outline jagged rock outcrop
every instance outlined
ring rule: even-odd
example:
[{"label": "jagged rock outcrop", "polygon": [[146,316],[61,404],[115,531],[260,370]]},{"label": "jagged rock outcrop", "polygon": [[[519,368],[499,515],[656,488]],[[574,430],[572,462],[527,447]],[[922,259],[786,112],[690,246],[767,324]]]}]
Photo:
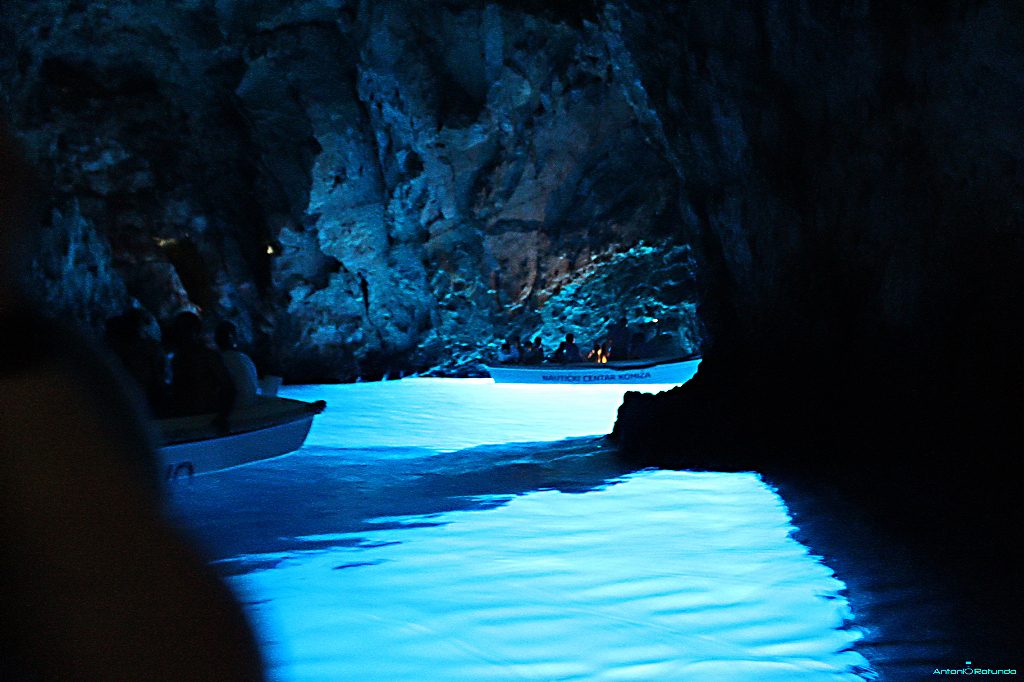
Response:
[{"label": "jagged rock outcrop", "polygon": [[[694,263],[679,232],[678,178],[631,100],[629,75],[618,70],[609,37],[589,3],[566,3],[554,9],[532,2],[231,2],[200,0],[183,4],[14,0],[4,7],[5,44],[14,46],[0,61],[2,110],[53,184],[53,214],[41,252],[37,280],[47,306],[96,329],[113,311],[140,304],[162,320],[187,307],[235,321],[260,364],[296,380],[350,379],[407,371],[473,372],[483,350],[507,335],[540,333],[550,340],[570,330],[589,340],[624,313],[636,324],[655,318],[690,352],[700,344],[694,312]],[[618,281],[637,279],[646,296],[620,299],[589,294],[582,311],[563,293]],[[674,257],[653,260],[642,244],[665,246]]]}]

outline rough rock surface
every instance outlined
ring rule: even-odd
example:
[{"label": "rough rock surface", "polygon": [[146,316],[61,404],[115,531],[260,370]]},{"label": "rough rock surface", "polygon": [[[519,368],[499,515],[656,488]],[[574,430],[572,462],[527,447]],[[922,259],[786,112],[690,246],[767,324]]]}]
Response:
[{"label": "rough rock surface", "polygon": [[[581,13],[569,2],[551,11],[541,3],[277,1],[103,2],[12,0],[3,7],[5,55],[0,55],[0,106],[53,186],[53,219],[43,226],[36,285],[49,307],[93,327],[128,305],[142,305],[162,321],[185,307],[235,321],[261,366],[299,381],[371,378],[400,371],[473,372],[483,352],[505,336],[543,334],[550,343],[569,330],[588,340],[624,313],[636,324],[657,317],[688,352],[700,344],[694,313],[693,264],[679,231],[678,177],[635,110],[596,13]],[[644,286],[645,298],[587,295],[585,312],[572,306],[565,291],[593,289],[592,280],[608,294]],[[674,257],[653,260],[642,243],[664,246]]]},{"label": "rough rock surface", "polygon": [[972,644],[1003,654],[1020,626],[1020,563],[1010,559],[1020,536],[1019,480],[1011,472],[1024,435],[1018,407],[1024,403],[1024,203],[1019,192],[1024,175],[1024,127],[1018,95],[1024,83],[1023,11],[1016,3],[673,3],[630,1],[608,8],[606,22],[623,43],[612,48],[640,79],[633,100],[676,168],[682,184],[682,214],[695,233],[701,280],[701,313],[709,335],[701,370],[691,383],[658,397],[629,395],[620,412],[615,436],[638,462],[758,470],[782,477],[798,475],[856,498],[880,523],[897,528],[903,542],[921,544],[931,565],[958,577],[965,595],[965,621],[982,626]]}]

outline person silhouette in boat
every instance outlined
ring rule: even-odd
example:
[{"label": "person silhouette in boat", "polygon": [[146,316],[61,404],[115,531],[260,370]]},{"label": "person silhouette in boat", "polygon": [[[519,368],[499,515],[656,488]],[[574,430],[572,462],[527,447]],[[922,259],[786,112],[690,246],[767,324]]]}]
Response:
[{"label": "person silhouette in boat", "polygon": [[235,393],[233,409],[249,407],[256,403],[258,392],[258,376],[255,364],[248,355],[237,348],[237,328],[232,322],[225,320],[219,323],[215,331],[215,341],[220,351],[221,357],[231,379]]},{"label": "person silhouette in boat", "polygon": [[606,341],[607,345],[607,355],[608,359],[620,360],[628,357],[631,336],[627,318],[623,316],[609,330]]},{"label": "person silhouette in boat", "polygon": [[520,357],[517,350],[509,341],[505,341],[500,348],[497,355],[498,362],[502,364],[514,364],[518,363]]},{"label": "person silhouette in boat", "polygon": [[169,335],[170,348],[173,354],[171,362],[171,407],[175,416],[185,416],[215,413],[221,421],[231,412],[235,399],[235,388],[227,368],[219,353],[208,346],[203,338],[201,318],[193,312],[187,311],[178,314],[172,322]]},{"label": "person silhouette in boat", "polygon": [[541,364],[547,359],[545,353],[541,336],[536,336],[533,343],[534,358],[532,362],[535,364]]},{"label": "person silhouette in boat", "polygon": [[520,361],[521,364],[531,364],[531,357],[533,353],[533,345],[531,340],[529,339],[522,342]]},{"label": "person silhouette in boat", "polygon": [[584,358],[581,351],[575,342],[575,337],[573,333],[567,333],[565,336],[563,358],[563,362],[568,363],[576,363],[583,362]]},{"label": "person silhouette in boat", "polygon": [[553,353],[551,357],[551,362],[558,364],[564,364],[566,360],[565,359],[565,351],[566,343],[563,339],[559,344],[555,351]]},{"label": "person silhouette in boat", "polygon": [[510,337],[509,341],[511,346],[512,351],[516,356],[515,363],[521,363],[524,358],[524,347],[520,336],[517,334]]},{"label": "person silhouette in boat", "polygon": [[[146,333],[146,329],[152,319],[146,312],[137,308],[133,308],[121,314],[108,319],[105,326],[105,341],[108,348],[113,353],[128,376],[142,392],[152,414],[159,417],[166,416],[168,409],[167,360],[159,339]],[[152,326],[159,330],[158,326],[153,322]]]},{"label": "person silhouette in boat", "polygon": [[524,364],[532,365],[541,364],[544,359],[542,347],[540,345],[539,338],[535,341],[528,340],[524,342],[524,356],[522,360]]}]

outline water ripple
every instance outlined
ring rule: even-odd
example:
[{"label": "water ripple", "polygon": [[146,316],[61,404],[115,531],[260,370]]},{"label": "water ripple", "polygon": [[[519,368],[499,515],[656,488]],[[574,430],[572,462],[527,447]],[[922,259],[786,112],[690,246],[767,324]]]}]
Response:
[{"label": "water ripple", "polygon": [[259,569],[231,578],[239,591],[270,598],[249,608],[266,637],[270,659],[280,679],[310,680],[332,675],[347,679],[487,680],[516,679],[701,679],[734,680],[864,679],[868,661],[850,649],[862,636],[856,628],[843,628],[850,614],[839,579],[788,535],[789,519],[777,496],[754,475],[644,471],[584,494],[539,491],[517,496],[497,508],[430,515],[431,526],[415,515],[403,526],[334,537],[349,543],[332,549],[294,555],[270,569]]}]

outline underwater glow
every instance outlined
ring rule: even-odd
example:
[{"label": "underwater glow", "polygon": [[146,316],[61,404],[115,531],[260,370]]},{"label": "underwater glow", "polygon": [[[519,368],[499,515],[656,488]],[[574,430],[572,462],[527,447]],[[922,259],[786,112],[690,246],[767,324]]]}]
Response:
[{"label": "underwater glow", "polygon": [[851,612],[832,571],[789,536],[793,529],[784,504],[756,475],[623,470],[597,438],[574,438],[551,444],[538,440],[608,431],[625,387],[506,386],[471,380],[411,380],[396,382],[286,389],[288,397],[327,399],[330,408],[317,423],[305,448],[292,455],[198,478],[174,492],[175,511],[209,546],[253,619],[275,680],[725,679],[734,680],[864,679],[872,677],[866,660],[851,648],[862,636],[847,624]]}]

